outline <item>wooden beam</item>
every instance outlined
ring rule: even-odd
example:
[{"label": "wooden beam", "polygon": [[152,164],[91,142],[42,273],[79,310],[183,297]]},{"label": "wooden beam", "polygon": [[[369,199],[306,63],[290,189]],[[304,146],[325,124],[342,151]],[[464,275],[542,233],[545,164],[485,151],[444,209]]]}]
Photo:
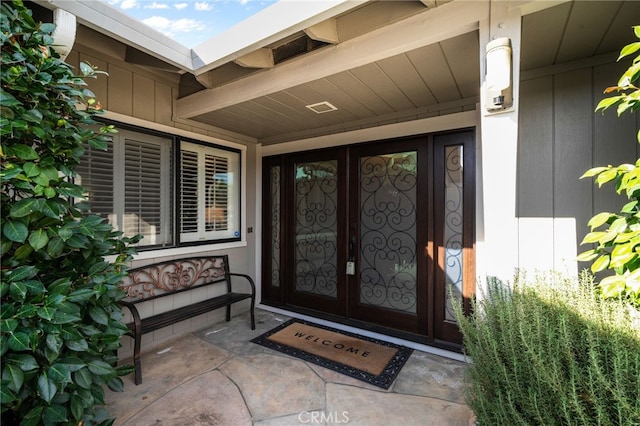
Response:
[{"label": "wooden beam", "polygon": [[228,84],[189,95],[176,101],[176,116],[180,118],[190,118],[267,95],[386,58],[479,29],[479,20],[488,19],[489,13],[489,2],[470,2],[463,1],[449,3],[431,10],[427,10],[411,17],[351,40],[307,54],[283,63],[273,68],[256,73]]},{"label": "wooden beam", "polygon": [[243,67],[250,68],[272,68],[274,65],[274,59],[272,50],[268,48],[261,48],[236,59],[235,58],[235,63]]},{"label": "wooden beam", "polygon": [[322,41],[327,43],[336,44],[340,42],[337,27],[336,19],[332,18],[310,27],[304,30],[308,37],[315,40]]},{"label": "wooden beam", "polygon": [[431,8],[435,8],[436,6],[436,0],[420,0],[426,7]]}]

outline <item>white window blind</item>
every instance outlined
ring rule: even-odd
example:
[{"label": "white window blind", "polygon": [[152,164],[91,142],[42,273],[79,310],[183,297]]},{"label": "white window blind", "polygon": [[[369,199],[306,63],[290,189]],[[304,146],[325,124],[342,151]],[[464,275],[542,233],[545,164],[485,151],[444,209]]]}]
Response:
[{"label": "white window blind", "polygon": [[180,171],[181,185],[180,190],[181,222],[181,241],[196,241],[214,239],[239,238],[239,154],[213,147],[184,142],[181,145],[181,158]]},{"label": "white window blind", "polygon": [[142,245],[170,244],[170,232],[171,225],[168,201],[171,197],[169,176],[171,175],[169,152],[169,145],[162,141],[140,140],[127,137],[125,141],[124,168],[124,206],[123,229],[125,235],[132,235],[141,234],[146,237],[142,240]]},{"label": "white window blind", "polygon": [[77,174],[76,183],[82,186],[85,190],[85,194],[90,203],[90,213],[98,215],[107,219],[113,226],[115,223],[114,213],[113,168],[114,161],[113,156],[113,141],[107,143],[108,147],[106,151],[101,150],[90,147],[87,147],[81,162],[76,169]]},{"label": "white window blind", "polygon": [[[180,246],[182,242],[192,243],[240,239],[240,153],[234,150],[202,144],[178,141],[172,135],[149,134],[129,129],[119,129],[105,151],[88,147],[77,169],[77,183],[84,187],[91,208],[90,213],[105,217],[116,230],[122,231],[125,236],[144,235],[138,246],[153,249],[157,247]],[[176,165],[172,152],[180,143],[180,162]],[[179,228],[178,237],[175,241],[174,225]],[[179,198],[179,209],[176,202]]]},{"label": "white window blind", "polygon": [[171,139],[125,130],[120,130],[108,144],[107,152],[92,148],[87,149],[77,169],[78,175],[77,182],[85,188],[91,208],[90,212],[107,218],[114,229],[122,231],[125,236],[144,235],[138,246],[163,245],[172,245],[172,234]]}]

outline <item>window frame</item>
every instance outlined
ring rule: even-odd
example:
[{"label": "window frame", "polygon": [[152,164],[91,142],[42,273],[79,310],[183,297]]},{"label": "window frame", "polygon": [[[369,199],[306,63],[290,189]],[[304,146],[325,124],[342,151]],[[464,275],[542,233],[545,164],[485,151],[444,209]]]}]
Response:
[{"label": "window frame", "polygon": [[[171,200],[172,204],[170,221],[172,226],[171,233],[173,240],[170,244],[161,245],[149,245],[136,247],[139,252],[135,259],[141,259],[155,257],[159,255],[176,255],[239,247],[245,247],[247,243],[247,233],[244,225],[246,221],[246,146],[236,143],[156,123],[152,123],[115,113],[107,112],[98,119],[100,126],[113,125],[116,129],[120,129],[158,137],[171,139],[171,162]],[[180,227],[181,204],[180,195],[180,154],[182,142],[194,144],[225,151],[231,156],[237,156],[239,182],[234,196],[239,216],[238,221],[238,235],[231,238],[212,239],[193,241],[182,241],[180,237],[181,232]]]}]

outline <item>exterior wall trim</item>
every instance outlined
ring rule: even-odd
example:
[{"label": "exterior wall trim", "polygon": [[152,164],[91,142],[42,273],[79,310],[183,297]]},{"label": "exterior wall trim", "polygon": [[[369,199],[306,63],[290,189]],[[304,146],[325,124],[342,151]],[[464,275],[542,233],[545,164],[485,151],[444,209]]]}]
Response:
[{"label": "exterior wall trim", "polygon": [[[315,137],[273,145],[262,146],[260,160],[263,156],[267,156],[314,149],[320,147],[332,147],[365,142],[373,140],[380,140],[427,133],[431,133],[459,128],[478,126],[478,113],[472,110],[464,112],[427,118],[408,122],[403,122],[323,136]],[[257,188],[259,194],[261,189]]]}]

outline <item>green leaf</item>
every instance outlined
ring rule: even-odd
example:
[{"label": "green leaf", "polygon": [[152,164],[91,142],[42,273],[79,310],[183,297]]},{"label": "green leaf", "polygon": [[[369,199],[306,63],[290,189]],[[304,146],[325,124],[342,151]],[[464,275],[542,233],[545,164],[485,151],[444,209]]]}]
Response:
[{"label": "green leaf", "polygon": [[55,313],[55,309],[53,309],[47,306],[44,306],[39,309],[37,313],[39,317],[44,319],[48,321],[51,321]]},{"label": "green leaf", "polygon": [[37,386],[40,397],[48,403],[50,403],[57,392],[57,388],[56,383],[50,380],[46,372],[44,372],[39,375],[37,382]]},{"label": "green leaf", "polygon": [[99,306],[94,306],[89,310],[89,314],[94,321],[99,324],[107,325],[109,322],[109,317],[103,308]]},{"label": "green leaf", "polygon": [[39,123],[42,121],[43,117],[41,112],[37,110],[31,110],[24,112],[21,117],[26,121],[33,123]]},{"label": "green leaf", "polygon": [[64,248],[64,242],[59,238],[54,238],[49,240],[49,242],[47,246],[47,253],[52,257],[56,257],[61,254]]},{"label": "green leaf", "polygon": [[74,302],[84,302],[95,296],[96,294],[95,290],[87,288],[84,288],[74,291],[68,295],[67,300]]},{"label": "green leaf", "polygon": [[114,374],[115,370],[112,366],[105,362],[100,360],[93,360],[88,363],[88,367],[90,371],[94,374],[99,375],[105,375]]},{"label": "green leaf", "polygon": [[625,96],[615,96],[613,97],[605,98],[599,102],[595,110],[596,111],[602,109],[603,111],[616,104],[625,98],[623,97]]},{"label": "green leaf", "polygon": [[635,252],[632,249],[632,245],[627,243],[625,244],[621,244],[615,245],[611,253],[610,258],[610,268],[615,268],[623,266],[635,258],[636,256]]},{"label": "green leaf", "polygon": [[15,218],[27,216],[34,212],[40,211],[44,202],[44,200],[36,198],[28,198],[17,201],[12,207],[10,211],[10,216]]},{"label": "green leaf", "polygon": [[41,173],[40,172],[40,167],[36,164],[32,162],[28,162],[23,165],[23,169],[27,177],[32,177],[36,176]]},{"label": "green leaf", "polygon": [[606,232],[591,232],[586,235],[583,239],[581,243],[582,244],[597,243],[605,234],[606,236]]},{"label": "green leaf", "polygon": [[616,216],[612,214],[607,212],[603,212],[594,216],[589,220],[588,225],[592,230],[604,224],[608,221],[610,217],[614,216]]},{"label": "green leaf", "polygon": [[599,174],[604,171],[609,169],[609,167],[598,167],[590,169],[581,176],[581,180],[583,178],[591,177]]},{"label": "green leaf", "polygon": [[24,284],[23,282],[15,282],[10,284],[10,294],[13,300],[23,303],[25,299],[27,294],[27,288]]},{"label": "green leaf", "polygon": [[35,229],[29,237],[29,243],[33,249],[37,251],[45,247],[49,241],[49,238],[46,231],[43,229]]},{"label": "green leaf", "polygon": [[618,234],[623,233],[627,228],[627,219],[623,217],[621,217],[617,219],[610,225],[608,232]]},{"label": "green leaf", "polygon": [[66,407],[63,405],[57,404],[53,404],[44,408],[42,417],[45,424],[54,424],[66,422],[68,421]]},{"label": "green leaf", "polygon": [[599,174],[596,180],[600,187],[604,184],[616,178],[618,174],[618,171],[614,169],[610,170],[608,170],[603,172]]},{"label": "green leaf", "polygon": [[67,356],[62,359],[61,358],[59,362],[65,364],[71,373],[76,372],[80,370],[81,369],[86,367],[86,363],[79,358],[74,356]]},{"label": "green leaf", "polygon": [[48,372],[49,378],[53,381],[57,383],[72,383],[71,376],[71,372],[66,364],[59,363],[55,363],[49,368]]},{"label": "green leaf", "polygon": [[19,143],[6,147],[6,155],[10,157],[16,157],[22,160],[35,160],[39,159],[39,156],[33,148],[24,144]]},{"label": "green leaf", "polygon": [[3,361],[16,365],[17,367],[26,372],[38,369],[39,365],[33,356],[26,354],[15,354],[8,357],[3,358]]},{"label": "green leaf", "polygon": [[28,235],[28,229],[26,225],[22,222],[9,220],[5,222],[2,228],[2,232],[5,237],[12,241],[21,243],[25,242]]},{"label": "green leaf", "polygon": [[52,315],[51,322],[55,324],[67,324],[76,322],[81,320],[82,318],[79,308],[75,304],[71,303],[66,303],[59,306]]},{"label": "green leaf", "polygon": [[52,334],[48,334],[46,338],[46,346],[53,351],[58,353],[60,352],[63,345],[63,341],[60,337],[59,335]]},{"label": "green leaf", "polygon": [[25,415],[20,424],[20,426],[38,426],[42,424],[42,414],[45,407],[42,405],[38,405],[32,409]]},{"label": "green leaf", "polygon": [[38,270],[36,266],[20,266],[6,273],[5,278],[10,282],[15,282],[25,280],[33,277],[37,274]]},{"label": "green leaf", "polygon": [[76,384],[82,388],[86,389],[90,389],[93,382],[93,378],[91,372],[86,368],[82,368],[73,374],[73,380]]},{"label": "green leaf", "polygon": [[5,333],[10,333],[14,331],[17,327],[18,326],[18,322],[16,319],[12,318],[7,318],[9,319],[4,319],[0,321],[0,332]]},{"label": "green leaf", "polygon": [[63,295],[67,294],[72,284],[70,278],[60,278],[49,285],[48,290],[50,295],[63,294]]},{"label": "green leaf", "polygon": [[638,200],[634,200],[630,202],[626,204],[625,204],[621,210],[622,213],[627,213],[629,214],[635,211],[636,207],[638,204]]},{"label": "green leaf", "polygon": [[49,181],[57,182],[59,179],[59,173],[57,169],[53,166],[43,166],[45,167],[41,167],[41,174],[45,176]]},{"label": "green leaf", "polygon": [[83,339],[81,340],[69,340],[65,341],[65,346],[71,350],[77,352],[83,352],[87,351],[89,347],[87,341]]},{"label": "green leaf", "polygon": [[70,401],[70,407],[72,416],[76,419],[82,419],[85,409],[84,402],[80,396],[76,395],[72,395]]},{"label": "green leaf", "polygon": [[593,263],[591,267],[591,271],[594,273],[599,272],[604,270],[608,267],[609,263],[609,255],[602,255]]},{"label": "green leaf", "polygon": [[73,236],[74,232],[71,226],[64,225],[58,232],[58,236],[64,241],[68,240],[69,238]]},{"label": "green leaf", "polygon": [[118,392],[123,392],[124,390],[124,384],[121,378],[119,377],[114,377],[110,379],[109,379],[106,384],[111,391]]},{"label": "green leaf", "polygon": [[19,392],[22,385],[24,381],[24,374],[22,370],[14,365],[8,363],[2,371],[2,381],[6,380],[8,382],[7,386],[14,392]]},{"label": "green leaf", "polygon": [[608,298],[612,298],[620,296],[624,290],[626,285],[623,277],[618,275],[607,277],[600,282],[599,286],[602,292],[603,297]]},{"label": "green leaf", "polygon": [[29,337],[26,333],[22,332],[11,333],[9,337],[8,345],[9,343],[9,348],[17,352],[30,350],[29,342]]}]

